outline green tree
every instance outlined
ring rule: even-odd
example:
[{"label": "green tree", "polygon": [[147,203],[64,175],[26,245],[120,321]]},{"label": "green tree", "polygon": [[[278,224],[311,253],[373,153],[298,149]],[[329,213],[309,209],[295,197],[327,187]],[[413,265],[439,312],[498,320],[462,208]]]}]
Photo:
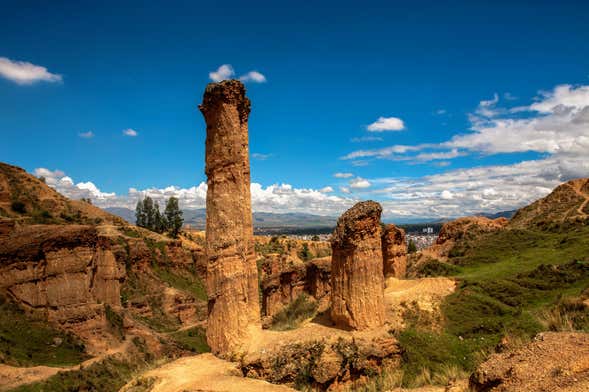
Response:
[{"label": "green tree", "polygon": [[321,238],[317,235],[315,235],[310,239],[313,241],[319,241],[320,239]]},{"label": "green tree", "polygon": [[301,251],[299,251],[299,258],[303,260],[303,261],[307,261],[311,259],[312,257],[312,255],[308,247],[308,245],[307,243],[303,243],[303,245]]},{"label": "green tree", "polygon": [[167,224],[167,228],[169,233],[173,238],[177,237],[183,224],[182,211],[179,209],[178,200],[176,197],[170,197],[166,204],[165,213],[165,217]]},{"label": "green tree", "polygon": [[154,207],[154,215],[155,213],[154,222],[154,230],[158,233],[162,233],[166,231],[167,229],[167,221],[164,215],[160,213],[159,205],[156,201]]},{"label": "green tree", "polygon": [[137,203],[135,213],[136,221],[136,225],[140,227],[146,227],[146,216],[145,214],[143,200],[139,199]]},{"label": "green tree", "polygon": [[417,248],[415,242],[412,240],[414,239],[410,239],[408,245],[408,253],[413,253],[417,251]]},{"label": "green tree", "polygon": [[154,231],[155,227],[155,210],[153,201],[148,195],[143,201],[143,208],[145,215],[146,219],[144,228],[145,227],[150,230]]}]

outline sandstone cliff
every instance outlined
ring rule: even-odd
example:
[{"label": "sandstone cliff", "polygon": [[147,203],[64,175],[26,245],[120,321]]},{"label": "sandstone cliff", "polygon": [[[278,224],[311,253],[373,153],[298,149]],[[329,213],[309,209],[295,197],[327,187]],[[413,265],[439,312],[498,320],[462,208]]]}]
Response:
[{"label": "sandstone cliff", "polygon": [[382,208],[378,203],[371,201],[358,203],[342,215],[339,219],[332,239],[331,304],[331,319],[339,328],[365,329],[382,325],[384,321],[384,287],[383,264],[380,219]]},{"label": "sandstone cliff", "polygon": [[459,241],[468,236],[473,237],[482,234],[502,229],[506,227],[509,221],[505,218],[490,219],[485,217],[462,217],[444,224],[440,232],[436,241],[436,245],[442,245],[450,241]]},{"label": "sandstone cliff", "polygon": [[207,289],[209,296],[209,307],[207,339],[214,353],[229,353],[240,348],[248,336],[250,326],[260,326],[260,314],[258,292],[258,280],[254,246],[250,189],[250,175],[247,120],[250,112],[250,101],[245,95],[245,88],[241,82],[234,80],[208,84],[204,94],[203,103],[199,106],[207,124],[206,151],[206,166],[205,171],[208,179],[206,229],[206,252],[208,260],[207,275]]},{"label": "sandstone cliff", "polygon": [[399,228],[392,224],[388,224],[384,228],[382,239],[383,266],[384,278],[393,277],[401,279],[405,277],[407,265],[407,247],[405,233],[403,229]]},{"label": "sandstone cliff", "polygon": [[306,294],[319,302],[319,311],[327,309],[329,302],[331,258],[327,257],[314,259],[305,263],[293,261],[286,255],[270,254],[260,263],[261,269],[262,311],[263,316],[273,316],[302,294]]}]

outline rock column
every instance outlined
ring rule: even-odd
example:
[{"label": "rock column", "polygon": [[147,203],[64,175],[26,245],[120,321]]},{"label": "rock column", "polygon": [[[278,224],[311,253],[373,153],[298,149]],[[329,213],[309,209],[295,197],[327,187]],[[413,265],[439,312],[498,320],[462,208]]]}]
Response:
[{"label": "rock column", "polygon": [[385,316],[384,301],[384,285],[380,219],[382,209],[380,205],[373,201],[359,202],[339,218],[332,240],[332,264],[331,279],[332,291],[331,296],[332,300],[331,317],[333,322],[340,328],[360,330],[380,326],[384,323]]},{"label": "rock column", "polygon": [[403,229],[399,228],[392,224],[387,224],[384,229],[382,239],[383,266],[384,278],[393,277],[400,279],[406,276],[407,255],[407,247],[405,233]]},{"label": "rock column", "polygon": [[207,341],[214,354],[230,355],[239,351],[260,325],[260,315],[257,271],[254,246],[251,203],[248,134],[248,118],[250,111],[250,101],[245,95],[245,86],[236,80],[208,84],[200,108],[206,122],[206,172],[208,186],[206,204],[206,241],[208,308]]}]

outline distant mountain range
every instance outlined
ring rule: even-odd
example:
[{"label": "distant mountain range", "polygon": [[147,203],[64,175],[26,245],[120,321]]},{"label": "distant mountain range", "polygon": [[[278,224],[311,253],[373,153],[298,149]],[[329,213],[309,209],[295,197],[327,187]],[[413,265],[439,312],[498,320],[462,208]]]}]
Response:
[{"label": "distant mountain range", "polygon": [[[322,216],[318,215],[303,213],[283,213],[253,212],[254,228],[258,230],[275,229],[288,229],[285,231],[290,231],[290,229],[309,229],[334,228],[337,222],[337,217]],[[199,230],[204,230],[206,219],[206,211],[203,207],[202,209],[187,209],[183,210],[184,222],[193,228]],[[124,219],[130,223],[135,224],[135,213],[132,209],[117,207],[108,207],[103,209]],[[434,221],[425,219],[416,219],[403,222],[400,226],[422,226],[440,224],[448,221],[452,219],[446,219]],[[484,213],[476,214],[492,219],[503,217],[510,218],[515,214],[516,210],[511,211],[504,211],[490,214]]]},{"label": "distant mountain range", "polygon": [[[336,226],[337,218],[303,213],[283,213],[253,212],[254,227],[257,229],[276,229],[280,228],[293,229],[320,228],[332,228]],[[204,230],[206,219],[206,210],[204,209],[187,209],[183,210],[183,215],[185,224],[189,224],[192,228]],[[103,209],[124,219],[130,223],[135,223],[135,211],[127,208],[115,207],[108,207]]]}]

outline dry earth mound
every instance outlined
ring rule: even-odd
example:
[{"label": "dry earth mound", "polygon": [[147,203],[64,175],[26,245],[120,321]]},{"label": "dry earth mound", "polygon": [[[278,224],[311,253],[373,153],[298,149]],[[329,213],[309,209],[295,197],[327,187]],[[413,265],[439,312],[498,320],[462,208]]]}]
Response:
[{"label": "dry earth mound", "polygon": [[554,222],[562,222],[574,220],[586,220],[589,215],[589,178],[576,179],[560,185],[556,188],[547,196],[517,211],[510,223],[510,227],[519,228],[531,227]]},{"label": "dry earth mound", "polygon": [[85,224],[126,224],[123,220],[92,205],[87,202],[68,199],[51,188],[43,181],[20,168],[0,162],[0,217],[11,218],[18,218],[19,223],[53,223],[68,224],[72,223]]},{"label": "dry earth mound", "polygon": [[589,333],[565,333],[547,332],[537,335],[533,342],[514,352],[509,352],[494,354],[475,371],[470,379],[470,387],[477,392],[529,392],[540,391],[547,392],[554,391],[585,392],[589,390]]}]

